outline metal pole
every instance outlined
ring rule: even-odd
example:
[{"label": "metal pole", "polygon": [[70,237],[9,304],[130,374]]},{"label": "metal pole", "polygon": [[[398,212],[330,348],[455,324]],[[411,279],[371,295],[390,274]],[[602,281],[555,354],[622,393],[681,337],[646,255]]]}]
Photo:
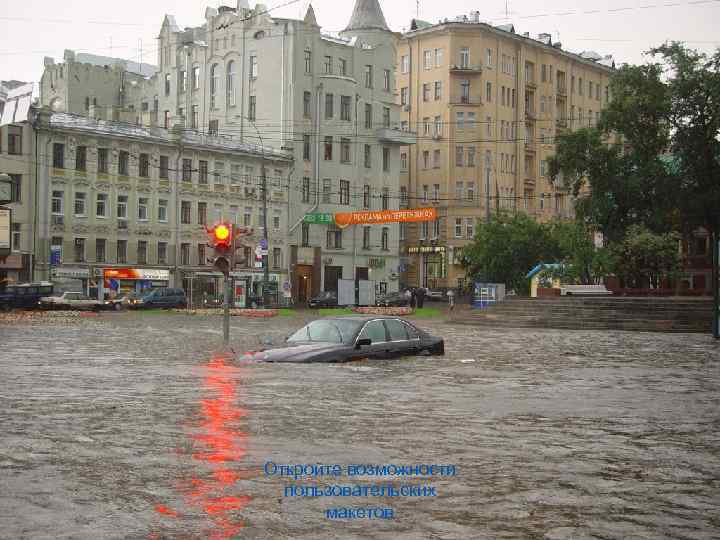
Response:
[{"label": "metal pole", "polygon": [[229,273],[225,275],[224,282],[225,285],[224,290],[224,303],[223,307],[224,311],[223,318],[223,342],[225,346],[229,345],[230,325],[230,297],[231,293],[230,284],[230,278]]},{"label": "metal pole", "polygon": [[712,234],[713,244],[713,270],[712,274],[714,298],[713,309],[713,337],[716,339],[720,339],[720,235],[717,230]]},{"label": "metal pole", "polygon": [[269,244],[268,240],[267,191],[267,181],[265,164],[264,159],[264,149],[263,151],[263,160],[261,163],[261,175],[263,195],[263,236],[268,254],[263,255],[263,266],[264,270],[263,283],[263,306],[267,308],[268,300],[268,293],[267,293],[269,281]]}]

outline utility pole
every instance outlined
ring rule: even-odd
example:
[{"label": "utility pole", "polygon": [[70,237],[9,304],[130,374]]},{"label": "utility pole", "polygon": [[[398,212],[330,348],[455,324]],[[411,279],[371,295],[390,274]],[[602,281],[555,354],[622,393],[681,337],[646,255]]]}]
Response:
[{"label": "utility pole", "polygon": [[713,247],[713,270],[712,275],[714,299],[713,308],[713,337],[716,339],[720,339],[720,234],[716,229],[712,235]]},{"label": "utility pole", "polygon": [[264,247],[265,253],[262,258],[263,262],[264,275],[263,278],[263,307],[267,308],[268,301],[269,273],[269,253],[268,230],[268,218],[267,214],[268,210],[267,199],[267,181],[264,154],[264,149],[262,149],[263,155],[261,165],[261,177],[263,196],[263,231]]}]

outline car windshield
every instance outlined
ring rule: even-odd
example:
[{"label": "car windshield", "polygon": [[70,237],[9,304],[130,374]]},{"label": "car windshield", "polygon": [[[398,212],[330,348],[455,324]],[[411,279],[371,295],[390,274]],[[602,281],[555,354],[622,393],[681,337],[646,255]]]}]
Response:
[{"label": "car windshield", "polygon": [[348,344],[352,342],[362,325],[361,321],[337,319],[335,320],[324,320],[314,321],[298,331],[288,339],[288,343],[309,342],[314,342],[344,344]]}]

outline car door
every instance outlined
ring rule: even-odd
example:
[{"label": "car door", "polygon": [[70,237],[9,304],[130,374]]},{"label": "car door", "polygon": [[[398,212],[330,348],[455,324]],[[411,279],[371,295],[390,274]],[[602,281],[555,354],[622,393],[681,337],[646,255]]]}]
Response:
[{"label": "car door", "polygon": [[391,356],[391,344],[388,338],[386,328],[382,319],[368,321],[358,336],[358,340],[367,339],[371,340],[371,345],[362,347],[361,352],[361,356],[369,358],[385,358]]},{"label": "car door", "polygon": [[391,355],[397,357],[411,354],[411,349],[407,327],[403,322],[398,319],[385,319],[385,323],[390,341],[391,349]]}]

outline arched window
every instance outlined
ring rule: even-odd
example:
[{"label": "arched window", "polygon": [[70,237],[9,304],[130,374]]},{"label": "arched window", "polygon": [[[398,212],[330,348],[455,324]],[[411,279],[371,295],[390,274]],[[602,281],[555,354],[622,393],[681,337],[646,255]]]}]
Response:
[{"label": "arched window", "polygon": [[236,105],[235,86],[236,75],[235,70],[235,61],[229,61],[227,68],[227,83],[226,87],[227,95],[227,106],[231,107]]},{"label": "arched window", "polygon": [[217,104],[217,93],[219,86],[218,65],[214,63],[211,68],[210,75],[210,108],[216,108]]}]

